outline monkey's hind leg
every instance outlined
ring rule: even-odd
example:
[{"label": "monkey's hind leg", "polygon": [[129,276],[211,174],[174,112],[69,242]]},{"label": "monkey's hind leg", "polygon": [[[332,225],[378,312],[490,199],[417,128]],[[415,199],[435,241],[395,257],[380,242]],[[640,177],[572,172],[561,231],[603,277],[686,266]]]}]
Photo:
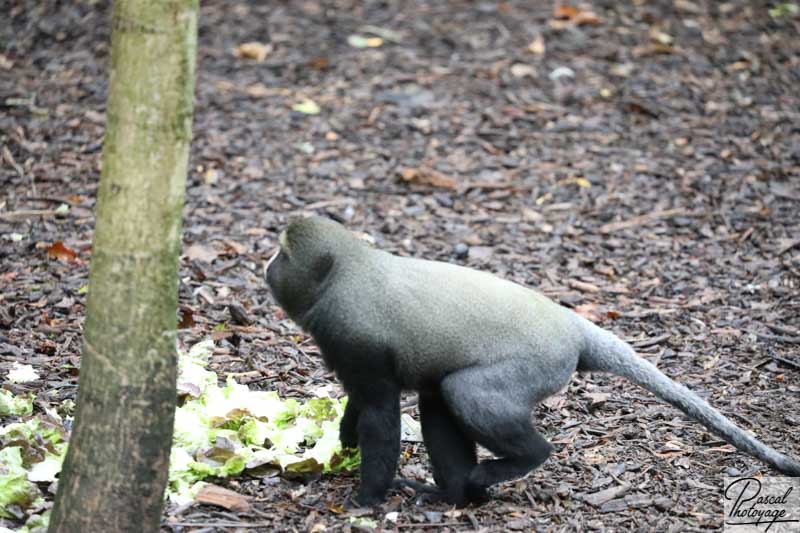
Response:
[{"label": "monkey's hind leg", "polygon": [[522,360],[507,360],[495,364],[467,368],[447,376],[442,383],[442,393],[447,404],[467,436],[484,446],[501,458],[481,462],[472,469],[466,482],[466,494],[468,498],[479,497],[491,485],[523,476],[543,463],[553,451],[552,445],[531,426],[530,413],[534,402],[540,400],[540,392],[549,388],[550,384],[538,384],[530,368],[530,362]]},{"label": "monkey's hind leg", "polygon": [[448,408],[439,390],[420,392],[419,403],[423,437],[431,462],[435,482],[441,489],[441,494],[426,499],[438,499],[461,507],[470,502],[466,493],[466,484],[470,473],[477,463],[475,442],[466,436],[458,425]]}]

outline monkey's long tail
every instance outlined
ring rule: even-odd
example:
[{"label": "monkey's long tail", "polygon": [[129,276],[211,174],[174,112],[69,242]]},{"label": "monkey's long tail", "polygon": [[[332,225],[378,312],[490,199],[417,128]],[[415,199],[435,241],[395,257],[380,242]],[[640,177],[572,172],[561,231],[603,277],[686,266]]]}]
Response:
[{"label": "monkey's long tail", "polygon": [[607,372],[624,377],[641,386],[698,421],[714,433],[738,449],[755,457],[786,475],[796,477],[800,476],[800,463],[780,453],[748,434],[686,387],[671,380],[654,365],[637,355],[632,347],[611,333],[585,320],[588,350],[581,355],[580,368],[585,370]]}]

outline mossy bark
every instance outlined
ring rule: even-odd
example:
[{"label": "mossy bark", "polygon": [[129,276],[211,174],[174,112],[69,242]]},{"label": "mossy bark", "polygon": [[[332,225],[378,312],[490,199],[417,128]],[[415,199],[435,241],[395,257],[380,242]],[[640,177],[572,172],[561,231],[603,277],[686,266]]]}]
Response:
[{"label": "mossy bark", "polygon": [[157,531],[159,527],[172,437],[176,392],[176,345],[177,269],[181,240],[181,222],[193,106],[198,0],[119,0],[114,9],[107,112],[102,171],[98,195],[76,419],[50,523],[50,531],[69,532]]}]

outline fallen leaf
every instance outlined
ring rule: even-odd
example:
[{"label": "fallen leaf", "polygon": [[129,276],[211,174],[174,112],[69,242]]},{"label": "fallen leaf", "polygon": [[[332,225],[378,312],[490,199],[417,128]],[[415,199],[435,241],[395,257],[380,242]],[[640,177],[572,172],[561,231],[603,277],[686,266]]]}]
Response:
[{"label": "fallen leaf", "polygon": [[225,252],[231,255],[242,255],[248,252],[249,248],[245,245],[229,239],[224,240],[225,248]]},{"label": "fallen leaf", "polygon": [[696,15],[702,13],[701,7],[694,3],[687,0],[674,0],[675,7],[679,10],[688,12]]},{"label": "fallen leaf", "polygon": [[650,33],[650,37],[653,42],[659,45],[667,47],[671,46],[673,43],[673,37],[655,27],[652,27]]},{"label": "fallen leaf", "polygon": [[203,175],[203,182],[207,185],[211,185],[216,183],[219,181],[220,173],[218,169],[212,168],[208,168]]},{"label": "fallen leaf", "polygon": [[13,361],[12,366],[7,375],[7,381],[10,383],[26,383],[40,379],[40,377],[36,370],[31,365],[14,362]]},{"label": "fallen leaf", "polygon": [[329,504],[328,506],[328,510],[332,513],[338,515],[346,513],[348,511],[343,506],[339,506],[334,504]]},{"label": "fallen leaf", "polygon": [[242,512],[247,512],[250,508],[250,504],[248,498],[236,492],[210,483],[202,487],[195,498],[196,502],[219,506],[231,511]]},{"label": "fallen leaf", "polygon": [[314,145],[309,142],[305,142],[301,143],[295,144],[295,148],[301,152],[310,155],[314,153],[315,149]]},{"label": "fallen leaf", "polygon": [[75,261],[77,255],[75,251],[68,248],[64,245],[62,241],[57,241],[47,248],[47,253],[49,257],[69,262]]},{"label": "fallen leaf", "polygon": [[510,67],[510,71],[513,76],[517,78],[520,78],[528,76],[535,77],[536,75],[536,69],[530,65],[522,63],[515,63]]},{"label": "fallen leaf", "polygon": [[233,52],[236,57],[241,58],[252,59],[261,64],[265,60],[267,56],[272,50],[272,45],[254,41],[252,42],[248,42],[241,44],[235,48]]},{"label": "fallen leaf", "polygon": [[457,180],[453,177],[435,170],[428,167],[420,167],[415,169],[409,168],[401,168],[398,172],[402,180],[409,183],[447,189],[456,190],[458,185]]},{"label": "fallen leaf", "polygon": [[322,57],[318,57],[308,61],[306,64],[307,67],[312,68],[318,70],[327,70],[330,66],[330,62],[328,58]]},{"label": "fallen leaf", "polygon": [[611,395],[609,393],[593,392],[585,392],[584,396],[590,399],[592,407],[593,406],[605,403]]},{"label": "fallen leaf", "polygon": [[198,260],[204,262],[210,263],[219,256],[219,253],[213,248],[199,244],[192,244],[186,248],[184,255],[190,260]]},{"label": "fallen leaf", "polygon": [[567,280],[567,285],[574,289],[584,292],[594,293],[601,292],[601,288],[596,285],[591,283],[573,279],[569,279],[571,280]]},{"label": "fallen leaf", "polygon": [[597,323],[602,322],[602,317],[598,311],[596,304],[590,303],[585,303],[587,304],[582,304],[575,307],[574,311],[581,316],[593,322]]},{"label": "fallen leaf", "polygon": [[235,332],[228,330],[216,330],[212,332],[211,339],[215,341],[219,341],[220,340],[229,338],[233,336]]},{"label": "fallen leaf", "polygon": [[401,414],[401,440],[405,442],[423,442],[420,423],[415,420],[409,415],[406,413]]},{"label": "fallen leaf", "polygon": [[571,19],[578,15],[579,11],[576,7],[568,5],[556,5],[553,10],[553,18],[560,19]]},{"label": "fallen leaf", "polygon": [[708,357],[705,361],[702,362],[702,367],[706,370],[708,370],[714,368],[718,363],[720,359],[720,357],[718,354],[713,356]]},{"label": "fallen leaf", "polygon": [[555,184],[558,186],[566,184],[575,184],[582,188],[591,188],[591,183],[586,178],[580,177],[573,177],[560,180]]},{"label": "fallen leaf", "polygon": [[369,518],[365,516],[350,516],[348,519],[349,524],[353,525],[360,529],[365,530],[374,530],[378,527],[378,523],[376,520]]},{"label": "fallen leaf", "polygon": [[591,11],[580,11],[575,17],[571,19],[572,23],[578,26],[589,25],[595,26],[602,25],[603,23],[602,19],[593,12]]},{"label": "fallen leaf", "polygon": [[629,77],[633,72],[636,68],[635,64],[629,62],[627,63],[623,63],[612,65],[608,71],[613,75],[621,77]]},{"label": "fallen leaf", "polygon": [[800,11],[800,7],[798,4],[791,2],[783,2],[768,11],[771,17],[777,19],[790,16],[797,15]]},{"label": "fallen leaf", "polygon": [[305,114],[311,115],[315,115],[320,113],[320,106],[314,101],[310,99],[305,99],[300,102],[293,105],[291,110]]},{"label": "fallen leaf", "polygon": [[195,326],[195,322],[193,316],[193,311],[190,307],[182,305],[179,310],[180,317],[178,325],[178,329],[189,329]]},{"label": "fallen leaf", "polygon": [[563,78],[575,78],[575,72],[571,68],[564,66],[559,66],[551,71],[548,75],[548,78],[553,81],[561,80],[559,79]]},{"label": "fallen leaf", "polygon": [[347,41],[350,46],[361,49],[366,48],[371,48],[380,47],[384,42],[382,38],[378,37],[365,37],[361,35],[353,34],[348,37]]},{"label": "fallen leaf", "polygon": [[382,38],[386,41],[401,43],[403,39],[403,37],[401,33],[397,31],[372,25],[366,25],[359,28],[360,32],[369,33]]},{"label": "fallen leaf", "polygon": [[539,55],[545,55],[546,47],[543,35],[539,33],[531,42],[527,47],[528,51],[534,54]]},{"label": "fallen leaf", "polygon": [[580,26],[583,25],[600,25],[604,22],[593,11],[580,9],[570,5],[562,4],[554,7],[553,14],[553,18],[559,20],[567,20],[573,24]]}]

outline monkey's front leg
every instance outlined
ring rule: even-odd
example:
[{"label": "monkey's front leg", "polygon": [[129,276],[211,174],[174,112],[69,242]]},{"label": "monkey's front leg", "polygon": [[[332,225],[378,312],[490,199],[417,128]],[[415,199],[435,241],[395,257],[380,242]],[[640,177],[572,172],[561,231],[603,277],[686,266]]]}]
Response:
[{"label": "monkey's front leg", "polygon": [[[360,410],[352,396],[348,396],[346,406],[340,424],[340,441],[343,448],[354,448],[358,446],[358,431],[357,427],[359,419]],[[393,479],[390,488],[395,489],[399,489],[410,488],[419,495],[438,496],[441,491],[436,487],[409,479],[400,477]]]},{"label": "monkey's front leg", "polygon": [[352,396],[348,396],[344,412],[340,422],[340,441],[343,448],[356,448],[358,445],[358,427],[360,410],[355,400]]},{"label": "monkey's front leg", "polygon": [[358,422],[357,426],[358,442],[361,454],[361,486],[356,500],[359,505],[370,506],[383,502],[387,491],[391,486],[397,466],[400,450],[400,389],[395,383],[383,381],[379,383],[370,383],[367,390],[362,389],[361,394],[357,394],[358,406]]}]

